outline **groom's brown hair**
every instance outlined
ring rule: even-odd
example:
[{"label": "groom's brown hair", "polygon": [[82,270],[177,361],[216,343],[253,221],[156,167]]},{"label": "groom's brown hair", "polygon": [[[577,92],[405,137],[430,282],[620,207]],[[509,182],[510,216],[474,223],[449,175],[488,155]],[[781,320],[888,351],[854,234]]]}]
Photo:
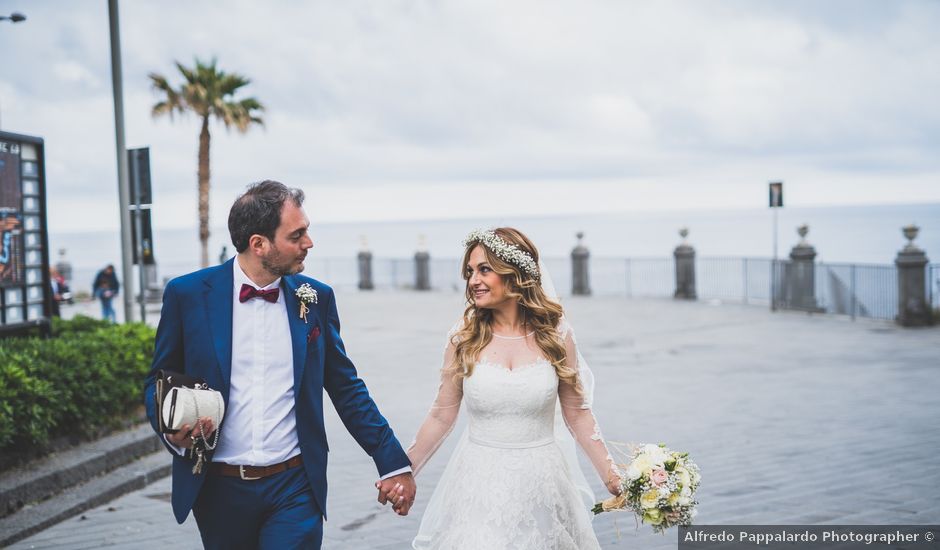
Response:
[{"label": "groom's brown hair", "polygon": [[297,207],[301,207],[304,200],[304,194],[302,190],[288,187],[282,183],[272,180],[267,180],[249,185],[244,193],[237,198],[230,210],[228,221],[228,226],[232,242],[239,254],[247,249],[250,237],[256,234],[261,235],[273,241],[276,231],[280,224],[280,214],[284,204],[288,200],[292,200]]}]

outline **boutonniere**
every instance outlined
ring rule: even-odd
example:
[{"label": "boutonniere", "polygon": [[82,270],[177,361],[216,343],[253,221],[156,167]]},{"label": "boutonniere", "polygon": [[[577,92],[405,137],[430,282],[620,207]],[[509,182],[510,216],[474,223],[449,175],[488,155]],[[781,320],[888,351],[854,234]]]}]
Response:
[{"label": "boutonniere", "polygon": [[296,289],[295,294],[300,302],[299,315],[305,322],[307,322],[307,315],[309,311],[309,304],[317,304],[318,300],[316,290],[311,287],[308,283],[304,283],[300,287]]}]

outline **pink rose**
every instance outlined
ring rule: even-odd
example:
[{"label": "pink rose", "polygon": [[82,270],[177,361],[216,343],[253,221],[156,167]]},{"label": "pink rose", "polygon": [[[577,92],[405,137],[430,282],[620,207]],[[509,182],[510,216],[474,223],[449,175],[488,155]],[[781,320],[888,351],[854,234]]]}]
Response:
[{"label": "pink rose", "polygon": [[668,475],[665,470],[661,469],[656,469],[651,472],[650,478],[652,483],[657,487],[661,485],[667,481]]}]

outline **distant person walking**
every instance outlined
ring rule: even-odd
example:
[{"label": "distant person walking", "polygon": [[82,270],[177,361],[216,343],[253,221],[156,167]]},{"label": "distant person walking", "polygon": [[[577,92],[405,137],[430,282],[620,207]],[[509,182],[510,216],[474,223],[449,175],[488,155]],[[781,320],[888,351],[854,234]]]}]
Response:
[{"label": "distant person walking", "polygon": [[114,266],[110,264],[97,273],[93,285],[93,295],[100,300],[102,311],[102,318],[116,323],[116,314],[112,306],[112,300],[119,290],[119,282],[115,273]]},{"label": "distant person walking", "polygon": [[64,294],[68,290],[63,277],[62,277],[54,266],[49,269],[49,276],[50,288],[53,298],[51,305],[51,313],[52,317],[60,317],[60,304],[64,299]]}]

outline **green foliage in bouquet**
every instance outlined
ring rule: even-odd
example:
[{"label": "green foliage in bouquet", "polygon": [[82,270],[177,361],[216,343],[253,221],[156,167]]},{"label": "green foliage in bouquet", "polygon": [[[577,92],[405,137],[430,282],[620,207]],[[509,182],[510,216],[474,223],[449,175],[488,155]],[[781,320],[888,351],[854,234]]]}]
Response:
[{"label": "green foliage in bouquet", "polygon": [[151,365],[155,330],[143,324],[135,323],[119,325],[81,316],[65,321],[56,318],[53,323],[54,338],[24,337],[0,339],[0,451],[42,448],[52,437],[67,436],[87,437],[119,425],[141,405],[141,384]]}]

